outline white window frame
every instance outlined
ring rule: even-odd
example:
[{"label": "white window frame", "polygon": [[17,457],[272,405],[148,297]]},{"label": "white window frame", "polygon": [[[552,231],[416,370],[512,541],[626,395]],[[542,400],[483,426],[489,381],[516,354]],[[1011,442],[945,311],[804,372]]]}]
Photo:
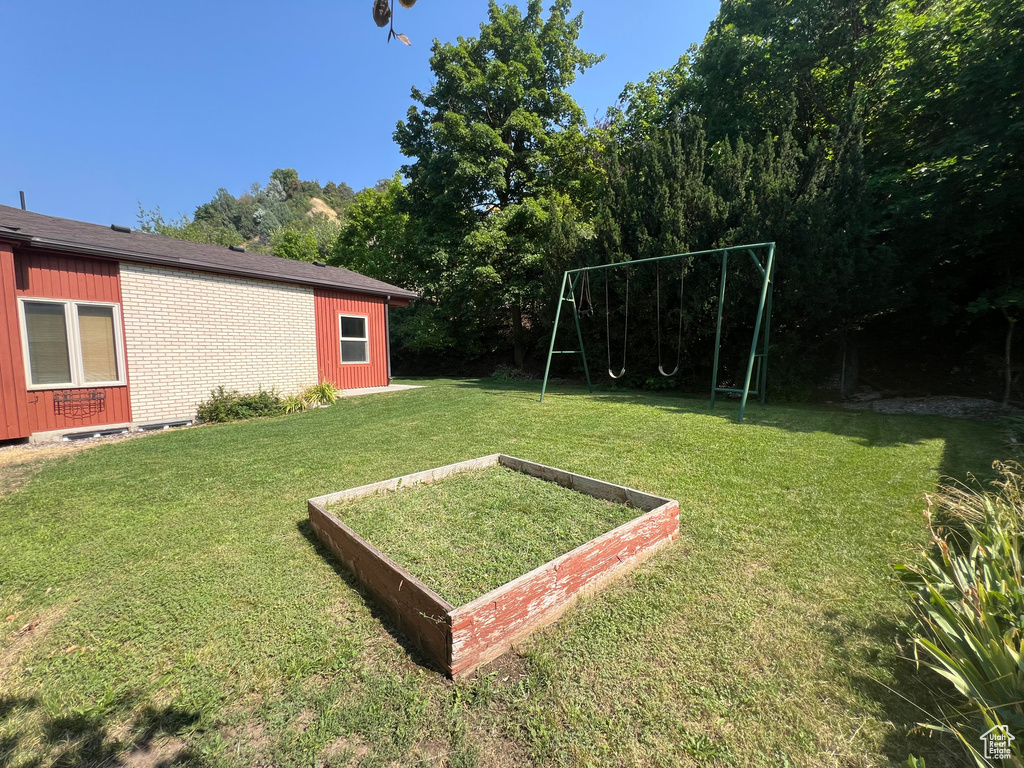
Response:
[{"label": "white window frame", "polygon": [[[338,318],[339,340],[339,360],[341,365],[370,365],[369,315],[339,313]],[[342,341],[363,341],[366,345],[366,360],[362,361],[345,361],[344,357]],[[342,330],[342,320],[346,318],[351,319],[363,319],[365,337],[345,337]]]},{"label": "white window frame", "polygon": [[[127,384],[121,312],[120,303],[83,300],[26,297],[18,297],[22,344],[26,382],[28,391],[97,388],[123,386]],[[31,362],[25,308],[25,303],[41,303],[64,306],[64,312],[71,376],[71,382],[35,384],[32,381]],[[78,317],[78,306],[95,306],[112,308],[114,320],[115,353],[119,379],[114,381],[86,382],[82,356]]]}]

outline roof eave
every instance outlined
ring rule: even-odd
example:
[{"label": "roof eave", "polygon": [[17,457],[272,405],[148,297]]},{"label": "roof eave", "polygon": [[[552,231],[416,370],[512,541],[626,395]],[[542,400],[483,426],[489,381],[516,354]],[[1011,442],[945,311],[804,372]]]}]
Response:
[{"label": "roof eave", "polygon": [[26,243],[31,246],[63,252],[84,254],[130,262],[182,268],[205,272],[260,279],[274,282],[345,291],[389,298],[414,300],[420,297],[417,293],[396,287],[378,288],[344,285],[329,282],[286,277],[256,269],[236,269],[229,266],[212,265],[187,259],[151,255],[137,252],[50,239],[19,232],[0,231],[0,238]]}]

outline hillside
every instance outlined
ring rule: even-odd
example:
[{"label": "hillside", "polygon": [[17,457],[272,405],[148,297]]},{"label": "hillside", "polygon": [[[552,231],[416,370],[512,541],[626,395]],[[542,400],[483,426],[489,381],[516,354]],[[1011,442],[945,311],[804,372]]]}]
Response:
[{"label": "hillside", "polygon": [[159,209],[145,210],[141,205],[138,219],[141,230],[193,241],[225,245],[243,245],[249,250],[305,260],[326,259],[343,223],[346,211],[355,198],[355,191],[347,183],[330,181],[322,185],[316,180],[301,180],[296,169],[275,169],[264,187],[257,181],[237,197],[223,187],[207,202],[198,205],[191,216],[185,214],[177,219],[166,220]]}]

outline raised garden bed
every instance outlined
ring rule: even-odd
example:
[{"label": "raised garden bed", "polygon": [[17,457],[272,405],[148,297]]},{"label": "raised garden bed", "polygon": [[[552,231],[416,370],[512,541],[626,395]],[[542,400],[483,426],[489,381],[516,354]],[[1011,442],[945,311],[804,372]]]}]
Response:
[{"label": "raised garden bed", "polygon": [[[556,620],[580,595],[592,592],[631,569],[678,536],[678,505],[675,501],[501,454],[479,458],[308,500],[309,517],[317,535],[424,654],[450,676],[460,676],[493,659],[536,630]],[[433,488],[415,488],[448,478],[452,479]],[[561,486],[547,488],[536,479]],[[438,592],[461,604],[456,607]]]}]

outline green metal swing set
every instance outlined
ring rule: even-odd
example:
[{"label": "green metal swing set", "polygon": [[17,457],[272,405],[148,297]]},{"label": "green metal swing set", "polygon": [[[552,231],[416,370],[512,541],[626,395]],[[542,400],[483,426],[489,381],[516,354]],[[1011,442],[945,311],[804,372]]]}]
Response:
[{"label": "green metal swing set", "polygon": [[[589,392],[593,392],[580,321],[581,316],[588,317],[594,314],[590,293],[590,272],[605,271],[606,332],[608,341],[608,375],[616,380],[625,375],[628,345],[629,281],[630,269],[642,264],[655,263],[656,271],[658,332],[657,337],[659,373],[669,378],[678,372],[681,356],[683,333],[682,307],[686,260],[691,257],[721,255],[721,265],[711,397],[711,409],[715,406],[716,394],[740,394],[741,398],[738,421],[742,423],[749,395],[759,396],[761,405],[765,403],[770,326],[775,267],[775,242],[737,246],[573,269],[564,271],[540,397],[542,403],[547,389],[552,358],[555,354],[581,354]],[[758,307],[743,388],[718,387],[722,322],[729,257],[734,252],[746,252],[762,277]],[[661,313],[660,262],[681,259],[680,282],[680,315],[677,344],[677,356],[675,369],[665,372],[661,351]],[[622,366],[617,373],[612,365],[608,277],[607,270],[626,269]],[[555,350],[555,344],[563,307],[567,302],[571,306],[579,349]],[[580,303],[576,299],[576,288],[580,289]],[[581,310],[579,304],[588,305]]]}]

